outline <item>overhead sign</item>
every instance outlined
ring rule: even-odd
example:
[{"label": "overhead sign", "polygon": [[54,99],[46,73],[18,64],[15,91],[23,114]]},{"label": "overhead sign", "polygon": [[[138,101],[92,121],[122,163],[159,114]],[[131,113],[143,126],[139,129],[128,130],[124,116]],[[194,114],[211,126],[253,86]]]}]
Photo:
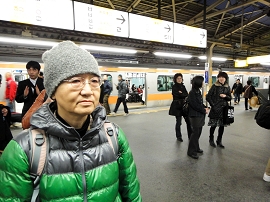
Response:
[{"label": "overhead sign", "polygon": [[80,31],[88,32],[92,33],[109,35],[123,37],[128,37],[128,13],[126,12],[119,11],[101,7],[96,6],[78,2],[74,2],[74,10],[75,26],[75,30]]},{"label": "overhead sign", "polygon": [[73,17],[73,6],[71,0],[13,0],[0,0],[0,20],[7,21],[36,25],[49,27],[73,30],[74,26]]},{"label": "overhead sign", "polygon": [[137,39],[153,41],[167,43],[173,43],[173,34],[174,32],[173,23],[168,21],[164,21],[159,19],[151,18],[143,16],[132,14],[130,12],[129,16],[129,20],[130,26],[129,24],[130,29],[130,33],[129,37]]},{"label": "overhead sign", "polygon": [[178,45],[189,46],[204,48],[208,47],[207,46],[207,30],[189,26],[184,25],[180,24],[174,23],[174,41],[173,43]]}]

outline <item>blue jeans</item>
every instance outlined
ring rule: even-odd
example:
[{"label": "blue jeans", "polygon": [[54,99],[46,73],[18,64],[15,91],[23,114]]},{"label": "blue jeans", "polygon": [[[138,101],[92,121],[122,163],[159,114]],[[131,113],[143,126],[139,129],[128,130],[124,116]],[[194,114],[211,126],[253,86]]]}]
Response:
[{"label": "blue jeans", "polygon": [[14,101],[10,102],[10,100],[8,99],[6,99],[7,105],[9,107],[11,112],[14,112]]},{"label": "blue jeans", "polygon": [[240,94],[235,93],[234,96],[234,102],[240,102]]}]

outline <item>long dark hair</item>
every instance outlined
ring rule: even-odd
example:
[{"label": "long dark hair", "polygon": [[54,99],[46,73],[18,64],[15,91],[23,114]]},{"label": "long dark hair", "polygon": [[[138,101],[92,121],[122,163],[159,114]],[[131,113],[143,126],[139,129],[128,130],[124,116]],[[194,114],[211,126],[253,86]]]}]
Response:
[{"label": "long dark hair", "polygon": [[202,89],[204,78],[203,76],[195,76],[192,80],[192,89],[199,90],[201,87]]}]

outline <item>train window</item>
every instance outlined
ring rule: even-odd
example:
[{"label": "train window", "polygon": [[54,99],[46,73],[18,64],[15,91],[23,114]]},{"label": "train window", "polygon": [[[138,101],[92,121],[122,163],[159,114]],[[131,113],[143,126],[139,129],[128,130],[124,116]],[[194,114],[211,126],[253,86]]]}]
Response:
[{"label": "train window", "polygon": [[157,90],[160,91],[170,91],[172,90],[173,82],[173,76],[163,75],[159,75],[157,79]]},{"label": "train window", "polygon": [[260,77],[248,77],[248,80],[252,81],[252,85],[255,87],[258,87],[260,83]]}]

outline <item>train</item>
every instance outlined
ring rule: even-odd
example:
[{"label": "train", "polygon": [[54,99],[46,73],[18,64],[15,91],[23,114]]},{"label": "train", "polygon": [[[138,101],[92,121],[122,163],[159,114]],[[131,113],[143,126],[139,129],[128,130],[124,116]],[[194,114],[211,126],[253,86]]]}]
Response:
[{"label": "train", "polygon": [[[118,84],[118,75],[121,74],[131,88],[132,84],[137,87],[141,85],[143,89],[144,104],[139,100],[133,100],[128,98],[133,93],[127,94],[128,108],[155,107],[169,106],[172,100],[172,96],[171,92],[173,83],[173,78],[174,74],[179,72],[183,74],[184,83],[188,91],[191,89],[191,81],[194,76],[199,75],[205,76],[205,70],[197,67],[188,67],[191,69],[181,68],[175,68],[165,67],[163,68],[131,66],[133,67],[112,66],[100,65],[99,68],[102,75],[106,74],[111,82],[113,87],[113,90],[109,99],[110,108],[113,109],[117,99],[117,90],[114,84]],[[229,77],[229,84],[231,87],[238,78],[244,86],[249,79],[250,79],[255,87],[263,92],[268,92],[270,76],[269,72],[259,71],[255,71],[248,69],[225,69]],[[3,76],[0,91],[0,100],[2,104],[5,104],[4,96],[5,86],[4,76],[6,72],[12,72],[16,83],[28,77],[25,67],[26,63],[4,62],[0,62],[0,74]],[[212,84],[217,80],[216,76],[220,70],[214,70],[212,73]],[[22,103],[15,103],[15,108],[16,112],[21,112],[22,107]],[[205,85],[204,91],[204,95],[206,94],[208,85]],[[41,71],[43,71],[43,64],[41,64]]]}]

